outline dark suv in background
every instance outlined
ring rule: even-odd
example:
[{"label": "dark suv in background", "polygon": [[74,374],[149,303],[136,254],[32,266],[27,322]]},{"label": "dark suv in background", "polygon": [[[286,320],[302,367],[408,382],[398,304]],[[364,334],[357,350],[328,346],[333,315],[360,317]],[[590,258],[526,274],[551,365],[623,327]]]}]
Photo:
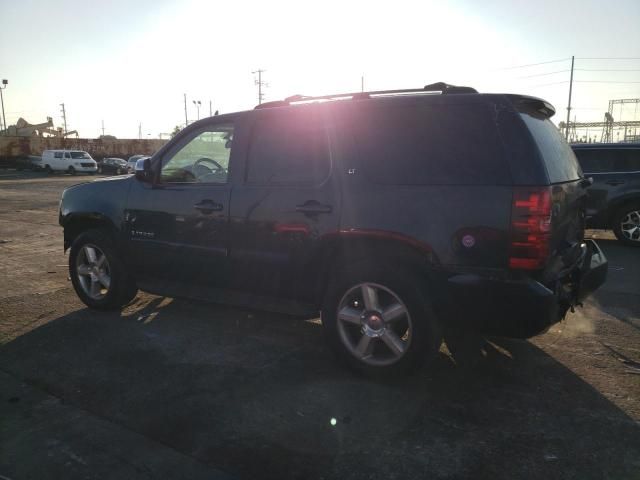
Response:
[{"label": "dark suv in background", "polygon": [[134,297],[138,288],[154,293],[242,305],[321,318],[329,342],[350,365],[369,373],[395,373],[437,353],[445,331],[477,331],[525,339],[544,331],[605,281],[608,263],[595,242],[583,240],[587,182],[572,152],[550,119],[554,108],[540,99],[518,95],[480,94],[470,88],[436,84],[422,89],[369,92],[318,97],[296,97],[260,105],[254,110],[206,118],[188,126],[151,158],[138,161],[135,176],[104,179],[66,189],[59,208],[65,249],[70,247],[69,268],[75,290],[84,303],[96,309],[118,309]]},{"label": "dark suv in background", "polygon": [[587,206],[587,227],[613,230],[618,240],[627,245],[640,247],[640,144],[616,143],[618,144],[574,144],[572,147],[580,163],[585,176],[593,178],[593,185],[588,189]]}]

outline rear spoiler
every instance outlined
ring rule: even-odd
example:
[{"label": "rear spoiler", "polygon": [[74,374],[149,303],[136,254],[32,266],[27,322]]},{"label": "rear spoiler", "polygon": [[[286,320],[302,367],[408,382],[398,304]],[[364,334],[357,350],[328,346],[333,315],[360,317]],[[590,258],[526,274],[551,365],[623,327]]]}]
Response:
[{"label": "rear spoiler", "polygon": [[556,112],[555,108],[549,103],[542,99],[536,97],[508,94],[506,96],[517,110],[534,111],[548,118],[552,117]]}]

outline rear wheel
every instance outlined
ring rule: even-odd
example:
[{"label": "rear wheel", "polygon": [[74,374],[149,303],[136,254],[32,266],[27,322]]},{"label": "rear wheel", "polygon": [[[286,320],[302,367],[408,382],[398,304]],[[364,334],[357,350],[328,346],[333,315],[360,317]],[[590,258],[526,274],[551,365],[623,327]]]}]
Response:
[{"label": "rear wheel", "polygon": [[367,266],[359,266],[336,275],[328,290],[322,311],[322,321],[328,341],[336,352],[348,365],[362,373],[378,376],[393,375],[413,369],[437,353],[442,341],[439,325],[419,286],[422,282],[407,272],[396,271],[392,268],[374,268]]},{"label": "rear wheel", "polygon": [[111,310],[120,308],[132,300],[137,292],[137,288],[134,281],[128,273],[119,257],[108,232],[100,229],[85,232],[78,236],[72,245],[69,257],[69,266],[70,276],[75,290],[80,299],[89,307],[102,310]]},{"label": "rear wheel", "polygon": [[640,202],[634,202],[632,203],[626,204],[619,208],[613,218],[613,230],[618,240],[626,245],[640,247]]},{"label": "rear wheel", "polygon": [[44,169],[47,174],[52,174],[53,172],[50,166],[50,165],[46,164],[48,165],[45,165]]}]

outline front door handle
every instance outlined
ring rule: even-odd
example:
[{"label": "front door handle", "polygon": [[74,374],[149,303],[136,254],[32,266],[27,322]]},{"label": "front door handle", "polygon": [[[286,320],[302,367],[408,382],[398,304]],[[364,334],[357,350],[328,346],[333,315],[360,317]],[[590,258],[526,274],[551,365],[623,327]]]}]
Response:
[{"label": "front door handle", "polygon": [[194,205],[195,209],[200,211],[203,213],[211,213],[214,211],[223,211],[223,205],[216,202],[212,200],[206,199]]},{"label": "front door handle", "polygon": [[308,214],[332,213],[332,206],[328,205],[322,204],[314,200],[315,201],[308,201],[303,204],[296,206],[296,212]]},{"label": "front door handle", "polygon": [[625,183],[625,181],[623,180],[612,180],[614,179],[604,182],[607,184],[613,186],[617,186]]}]

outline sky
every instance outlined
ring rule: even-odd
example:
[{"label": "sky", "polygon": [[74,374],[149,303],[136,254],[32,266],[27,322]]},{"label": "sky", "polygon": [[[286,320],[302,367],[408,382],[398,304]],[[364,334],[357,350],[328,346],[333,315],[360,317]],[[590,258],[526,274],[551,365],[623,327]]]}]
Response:
[{"label": "sky", "polygon": [[[104,132],[122,138],[138,138],[140,125],[143,138],[157,138],[185,121],[183,94],[187,95],[187,114],[190,122],[199,115],[192,101],[201,100],[200,117],[209,115],[209,103],[222,113],[253,108],[258,103],[254,71],[264,68],[265,100],[277,100],[293,94],[317,95],[360,90],[363,75],[365,90],[412,88],[439,81],[471,86],[483,92],[521,93],[543,97],[556,107],[555,123],[566,118],[571,56],[575,56],[572,121],[601,121],[611,98],[640,98],[640,1],[548,0],[418,1],[317,1],[113,0],[95,3],[85,0],[26,0],[16,1],[0,0],[0,77],[10,80],[4,94],[7,124],[13,124],[20,116],[32,123],[44,122],[51,115],[56,126],[62,126],[61,102],[65,104],[69,130],[77,129],[81,137],[94,138]],[[616,119],[640,119],[640,112],[630,108],[613,114]]]}]

